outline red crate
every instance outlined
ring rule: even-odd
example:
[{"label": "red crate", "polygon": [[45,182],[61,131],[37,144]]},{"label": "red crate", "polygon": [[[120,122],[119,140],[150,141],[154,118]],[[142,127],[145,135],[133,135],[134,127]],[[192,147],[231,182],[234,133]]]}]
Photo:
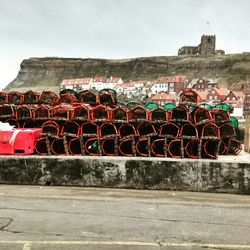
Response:
[{"label": "red crate", "polygon": [[[18,128],[20,129],[15,129],[12,131],[0,131],[0,154],[17,155],[29,155],[34,153],[36,141],[40,135],[42,131],[42,129],[38,128],[33,128],[29,129],[25,128]],[[13,142],[9,141],[14,138]]]}]

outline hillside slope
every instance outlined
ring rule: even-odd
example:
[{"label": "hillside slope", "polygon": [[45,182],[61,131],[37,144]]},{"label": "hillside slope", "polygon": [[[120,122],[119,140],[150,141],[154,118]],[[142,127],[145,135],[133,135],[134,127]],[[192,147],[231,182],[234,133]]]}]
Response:
[{"label": "hillside slope", "polygon": [[244,82],[250,75],[250,52],[241,54],[206,56],[197,55],[189,56],[147,57],[117,60],[103,59],[93,59],[89,58],[85,59],[77,58],[32,58],[23,60],[21,64],[21,68],[17,76],[4,90],[15,90],[13,89],[23,90],[31,88],[41,90],[45,88],[49,88],[57,90],[61,81],[66,78],[93,77],[97,75],[114,76],[120,76],[125,81],[143,79],[154,80],[159,76],[179,74],[183,74],[191,78],[205,77],[212,78],[222,78],[221,85],[230,84],[234,82]]}]

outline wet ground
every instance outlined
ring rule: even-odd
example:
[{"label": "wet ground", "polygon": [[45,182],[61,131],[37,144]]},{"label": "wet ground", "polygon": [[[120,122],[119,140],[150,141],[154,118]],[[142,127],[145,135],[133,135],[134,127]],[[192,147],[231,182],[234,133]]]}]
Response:
[{"label": "wet ground", "polygon": [[84,249],[88,250],[101,249],[133,249],[138,250],[147,249],[250,249],[250,196],[226,194],[212,194],[206,193],[141,190],[108,189],[92,188],[50,187],[0,185],[0,249],[20,249],[24,250],[39,249]]}]

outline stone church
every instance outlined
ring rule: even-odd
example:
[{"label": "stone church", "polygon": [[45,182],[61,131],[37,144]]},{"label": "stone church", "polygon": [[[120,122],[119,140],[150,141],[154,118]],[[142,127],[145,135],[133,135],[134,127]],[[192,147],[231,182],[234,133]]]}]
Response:
[{"label": "stone church", "polygon": [[216,50],[216,36],[214,35],[202,35],[200,44],[197,46],[185,46],[181,47],[178,51],[178,55],[198,55],[210,55],[219,54],[223,55],[226,53],[222,50]]}]

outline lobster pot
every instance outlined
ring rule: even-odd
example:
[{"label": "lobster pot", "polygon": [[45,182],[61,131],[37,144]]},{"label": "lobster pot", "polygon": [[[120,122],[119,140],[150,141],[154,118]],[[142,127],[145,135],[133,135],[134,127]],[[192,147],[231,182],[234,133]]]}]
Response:
[{"label": "lobster pot", "polygon": [[41,105],[39,105],[35,108],[33,114],[34,112],[34,118],[36,119],[43,120],[47,120],[51,118],[52,116],[53,111],[53,107],[49,105],[39,104]]},{"label": "lobster pot", "polygon": [[51,91],[43,91],[41,94],[39,99],[38,102],[42,104],[46,104],[51,105],[53,106],[57,104],[59,99],[58,95],[55,92]]},{"label": "lobster pot", "polygon": [[30,90],[24,93],[24,104],[37,104],[39,100],[40,96],[40,93],[36,92],[32,90]]},{"label": "lobster pot", "polygon": [[132,136],[136,136],[138,135],[136,130],[134,126],[131,124],[123,124],[119,127],[118,132],[118,134],[120,138],[123,138]]},{"label": "lobster pot", "polygon": [[79,93],[78,98],[81,103],[88,104],[92,106],[96,106],[98,104],[97,100],[97,96],[94,92],[88,91],[83,91]]}]

